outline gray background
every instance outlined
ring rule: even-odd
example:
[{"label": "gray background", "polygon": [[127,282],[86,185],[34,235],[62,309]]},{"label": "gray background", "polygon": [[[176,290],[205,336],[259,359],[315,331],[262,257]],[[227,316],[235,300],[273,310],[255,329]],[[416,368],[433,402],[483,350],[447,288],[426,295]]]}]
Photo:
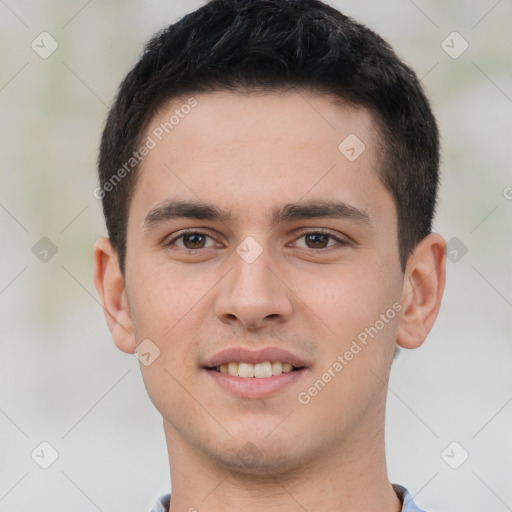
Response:
[{"label": "gray background", "polygon": [[[99,201],[93,197],[97,148],[104,120],[118,85],[140,54],[143,43],[156,31],[202,4],[198,1],[135,1],[31,2],[0,0],[0,130],[1,156],[0,222],[1,230],[0,299],[1,372],[0,405],[0,511],[51,510],[55,512],[148,511],[158,495],[168,491],[169,474],[161,419],[146,395],[135,357],[119,352],[112,343],[92,280],[92,244],[105,233]],[[407,485],[419,505],[430,511],[500,512],[512,509],[512,448],[511,247],[512,183],[510,146],[512,118],[511,36],[512,4],[511,0],[449,1],[403,0],[347,2],[331,0],[331,4],[379,32],[417,72],[430,96],[443,135],[443,179],[435,228],[450,242],[447,288],[438,321],[422,349],[402,353],[392,373],[388,403],[387,450],[390,480]],[[45,30],[59,43],[56,51],[45,59],[31,48],[34,40],[40,53],[51,49],[49,38],[41,42]],[[38,466],[52,454],[38,445],[46,440],[60,455],[47,470]],[[454,31],[468,43],[468,49],[455,59],[465,43]]]}]

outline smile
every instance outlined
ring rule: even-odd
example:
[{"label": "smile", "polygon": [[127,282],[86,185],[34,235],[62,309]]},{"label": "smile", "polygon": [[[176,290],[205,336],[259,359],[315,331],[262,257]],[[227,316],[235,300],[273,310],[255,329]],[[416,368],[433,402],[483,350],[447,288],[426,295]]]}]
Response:
[{"label": "smile", "polygon": [[267,378],[280,375],[283,373],[288,373],[298,369],[289,363],[275,362],[267,361],[255,364],[242,362],[231,362],[215,367],[215,371],[228,375],[241,377],[242,378]]},{"label": "smile", "polygon": [[271,362],[266,362],[254,364],[233,362],[231,363],[223,364],[219,367],[211,367],[203,369],[216,385],[230,394],[245,399],[260,399],[269,398],[276,395],[292,385],[309,371],[309,368],[303,367],[298,368],[293,366],[289,363]]}]

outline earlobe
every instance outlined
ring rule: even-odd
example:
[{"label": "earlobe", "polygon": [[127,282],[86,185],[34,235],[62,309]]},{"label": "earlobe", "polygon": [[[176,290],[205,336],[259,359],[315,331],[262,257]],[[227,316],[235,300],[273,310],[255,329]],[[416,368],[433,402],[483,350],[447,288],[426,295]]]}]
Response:
[{"label": "earlobe", "polygon": [[405,272],[402,299],[403,310],[399,325],[397,336],[397,343],[400,347],[411,349],[421,346],[437,318],[445,285],[446,271],[446,244],[442,236],[438,234],[430,234],[417,245],[409,258]]},{"label": "earlobe", "polygon": [[112,335],[114,342],[119,349],[128,353],[133,353],[136,347],[132,320],[126,293],[124,278],[119,267],[118,257],[108,238],[101,238],[94,244],[94,278],[95,286],[101,299],[106,320]]}]

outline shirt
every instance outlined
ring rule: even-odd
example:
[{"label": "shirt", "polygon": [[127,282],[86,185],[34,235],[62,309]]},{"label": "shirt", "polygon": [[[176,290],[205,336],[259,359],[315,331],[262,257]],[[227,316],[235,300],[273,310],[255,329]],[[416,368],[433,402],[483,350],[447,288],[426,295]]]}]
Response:
[{"label": "shirt", "polygon": [[[413,499],[408,490],[404,487],[400,485],[396,484],[392,484],[394,490],[402,503],[402,507],[401,512],[426,512],[421,509],[414,503]],[[169,508],[171,494],[167,494],[160,497],[150,512],[168,512]]]}]

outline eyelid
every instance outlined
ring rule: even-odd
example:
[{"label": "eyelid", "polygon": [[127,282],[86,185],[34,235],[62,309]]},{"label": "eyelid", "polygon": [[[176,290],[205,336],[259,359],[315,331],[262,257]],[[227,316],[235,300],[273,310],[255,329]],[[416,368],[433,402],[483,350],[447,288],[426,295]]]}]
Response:
[{"label": "eyelid", "polygon": [[[173,244],[180,239],[188,234],[194,234],[203,235],[215,240],[215,238],[204,228],[199,228],[195,229],[189,228],[180,231],[174,234],[173,234],[171,238],[167,237],[163,240],[162,244],[165,246],[169,246]],[[198,252],[200,250],[198,249],[190,251]]]},{"label": "eyelid", "polygon": [[335,249],[341,245],[342,246],[349,245],[353,243],[347,236],[341,235],[335,235],[330,231],[323,228],[304,228],[304,230],[300,231],[295,238],[294,242],[306,235],[311,234],[322,234],[328,236],[334,240],[339,244],[335,245],[329,246],[325,248],[306,248],[307,250],[311,250],[315,251],[317,250],[325,252],[330,249]]},{"label": "eyelid", "polygon": [[[352,242],[348,237],[335,235],[330,231],[323,228],[303,228],[295,237],[293,244],[299,239],[309,234],[322,234],[331,238],[337,242],[337,244],[323,248],[300,248],[306,250],[321,251],[325,252],[331,249],[339,248],[339,246],[343,246],[350,245]],[[164,238],[163,245],[167,247],[174,245],[178,240],[189,234],[194,234],[203,235],[210,238],[215,241],[215,239],[205,228],[189,228],[180,231],[173,235],[170,240]],[[199,249],[181,249],[190,252],[199,252],[203,249],[207,249],[206,247]]]}]

